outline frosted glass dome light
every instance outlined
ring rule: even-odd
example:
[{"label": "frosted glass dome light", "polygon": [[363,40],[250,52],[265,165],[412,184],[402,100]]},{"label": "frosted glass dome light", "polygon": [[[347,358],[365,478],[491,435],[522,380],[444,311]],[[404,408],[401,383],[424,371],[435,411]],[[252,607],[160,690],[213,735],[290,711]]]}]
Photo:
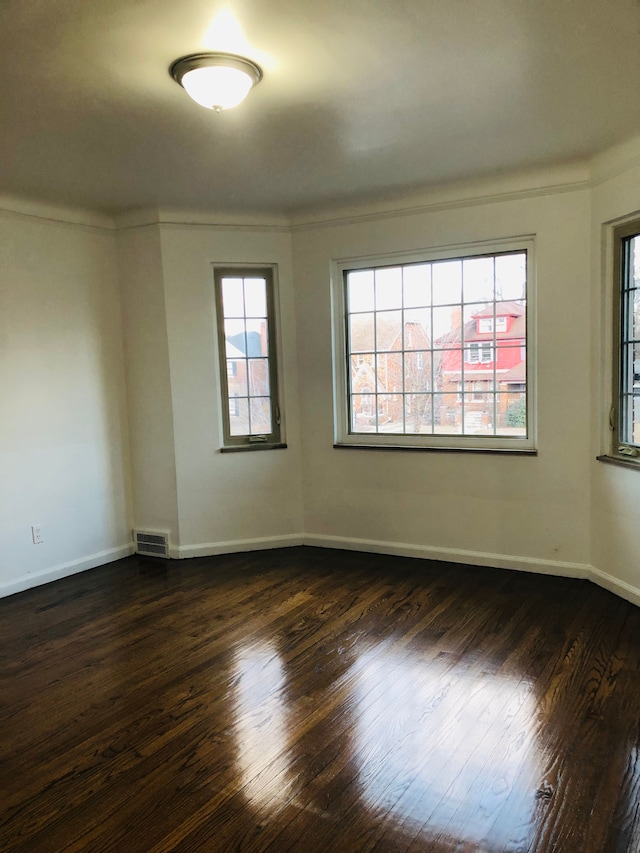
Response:
[{"label": "frosted glass dome light", "polygon": [[253,86],[257,84],[262,77],[262,71],[256,64],[242,57],[231,54],[219,53],[207,53],[190,55],[176,60],[169,69],[171,75],[187,92],[194,101],[206,108],[219,112],[236,106],[243,101]]}]

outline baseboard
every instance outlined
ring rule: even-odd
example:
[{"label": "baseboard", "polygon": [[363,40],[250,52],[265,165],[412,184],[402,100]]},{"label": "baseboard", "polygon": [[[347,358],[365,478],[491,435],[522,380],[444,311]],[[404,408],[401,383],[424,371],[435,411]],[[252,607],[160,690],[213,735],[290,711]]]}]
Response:
[{"label": "baseboard", "polygon": [[[311,534],[290,534],[290,535],[227,541],[186,546],[172,546],[171,557],[179,559],[193,557],[300,546],[301,545],[376,553],[515,570],[588,580],[640,607],[640,589],[588,564],[520,557],[509,555],[346,537]],[[107,550],[36,573],[0,585],[0,598],[4,597],[127,557],[135,552],[134,545],[130,544]]]},{"label": "baseboard", "polygon": [[80,559],[58,565],[42,571],[24,576],[8,583],[0,584],[0,597],[4,597],[78,573],[124,558],[134,553],[134,547],[132,543],[126,545],[102,551]]},{"label": "baseboard", "polygon": [[304,544],[310,546],[351,550],[468,564],[482,566],[508,569],[583,579],[590,577],[591,566],[585,564],[520,557],[509,555],[399,543],[373,540],[311,534],[304,536]]},{"label": "baseboard", "polygon": [[171,546],[170,557],[178,559],[232,553],[300,546],[304,544],[304,536],[300,534],[289,534],[289,535],[226,541],[183,546]]},{"label": "baseboard", "polygon": [[640,589],[629,584],[591,565],[590,570],[590,579],[599,586],[628,601],[640,607]]},{"label": "baseboard", "polygon": [[543,560],[536,558],[525,558],[508,555],[415,545],[410,544],[332,536],[308,534],[304,536],[304,544],[310,546],[377,553],[475,565],[515,570],[588,580],[622,598],[640,607],[640,588],[635,587],[589,564]]}]

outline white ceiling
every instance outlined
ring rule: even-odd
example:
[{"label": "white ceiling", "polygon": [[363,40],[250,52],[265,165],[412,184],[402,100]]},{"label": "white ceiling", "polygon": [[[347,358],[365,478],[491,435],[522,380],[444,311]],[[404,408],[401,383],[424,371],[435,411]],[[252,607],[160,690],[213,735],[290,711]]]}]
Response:
[{"label": "white ceiling", "polygon": [[[636,0],[228,0],[0,0],[0,191],[113,212],[152,205],[233,212],[293,213],[348,200],[368,200],[457,180],[579,160],[640,132],[640,3]],[[216,48],[246,55],[263,66],[264,79],[239,108],[217,115],[194,104],[168,74],[169,64],[180,55]]]}]

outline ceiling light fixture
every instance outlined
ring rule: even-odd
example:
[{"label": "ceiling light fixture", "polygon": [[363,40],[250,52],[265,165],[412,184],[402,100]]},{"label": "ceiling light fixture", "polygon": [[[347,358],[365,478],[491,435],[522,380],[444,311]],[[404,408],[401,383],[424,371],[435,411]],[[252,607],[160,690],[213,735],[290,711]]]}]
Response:
[{"label": "ceiling light fixture", "polygon": [[173,62],[169,69],[172,78],[182,86],[194,101],[206,108],[219,112],[236,106],[243,101],[249,92],[262,78],[262,71],[258,65],[243,57],[228,53],[212,52],[185,56]]}]

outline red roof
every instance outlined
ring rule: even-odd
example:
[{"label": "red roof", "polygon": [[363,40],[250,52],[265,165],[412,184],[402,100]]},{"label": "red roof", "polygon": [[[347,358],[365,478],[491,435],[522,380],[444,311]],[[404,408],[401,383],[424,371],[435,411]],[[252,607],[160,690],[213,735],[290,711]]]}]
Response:
[{"label": "red roof", "polygon": [[[525,314],[525,307],[519,303],[510,301],[504,302],[496,302],[495,307],[495,317],[506,316],[519,317]],[[492,305],[477,313],[471,315],[474,319],[494,316],[494,310]]]}]

